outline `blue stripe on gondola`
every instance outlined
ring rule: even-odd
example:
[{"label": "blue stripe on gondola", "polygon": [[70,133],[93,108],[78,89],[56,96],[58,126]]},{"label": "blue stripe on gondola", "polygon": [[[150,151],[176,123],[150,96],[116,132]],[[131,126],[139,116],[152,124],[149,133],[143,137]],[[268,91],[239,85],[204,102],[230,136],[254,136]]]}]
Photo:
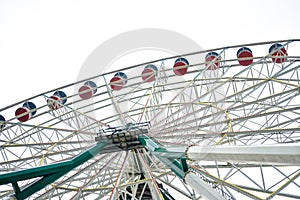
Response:
[{"label": "blue stripe on gondola", "polygon": [[175,63],[180,62],[182,62],[186,64],[187,65],[189,65],[189,63],[187,59],[183,58],[179,58],[175,60]]},{"label": "blue stripe on gondola", "polygon": [[156,73],[158,70],[158,68],[154,65],[152,64],[150,64],[144,67],[146,68],[143,69],[151,69],[155,71]]},{"label": "blue stripe on gondola", "polygon": [[272,51],[277,51],[283,47],[284,46],[278,43],[276,43],[272,45],[269,49],[269,53],[274,52]]},{"label": "blue stripe on gondola", "polygon": [[67,100],[66,96],[67,98],[67,95],[62,91],[57,91],[52,95],[60,97],[62,100],[63,98],[62,104],[65,104]]},{"label": "blue stripe on gondola", "polygon": [[94,95],[97,91],[97,87],[96,83],[95,83],[92,81],[88,81],[83,84],[89,86],[93,89],[93,93]]},{"label": "blue stripe on gondola", "polygon": [[206,58],[210,56],[214,56],[218,57],[220,55],[218,53],[214,52],[209,52],[206,56]]},{"label": "blue stripe on gondola", "polygon": [[[4,122],[7,120],[1,115],[0,116],[0,122]],[[3,129],[5,126],[5,124],[3,123],[0,125],[0,129]]]},{"label": "blue stripe on gondola", "polygon": [[124,80],[125,80],[125,84],[127,84],[127,75],[126,74],[122,72],[119,72],[115,74],[114,77],[119,77]]},{"label": "blue stripe on gondola", "polygon": [[244,47],[240,48],[237,52],[237,57],[239,57],[240,53],[244,52],[247,51],[245,52],[250,52],[252,55],[252,53],[251,49],[246,47]]},{"label": "blue stripe on gondola", "polygon": [[26,102],[21,106],[27,108],[30,110],[34,110],[35,111],[31,112],[32,116],[36,114],[36,110],[34,109],[36,109],[36,105],[34,103],[30,102]]}]

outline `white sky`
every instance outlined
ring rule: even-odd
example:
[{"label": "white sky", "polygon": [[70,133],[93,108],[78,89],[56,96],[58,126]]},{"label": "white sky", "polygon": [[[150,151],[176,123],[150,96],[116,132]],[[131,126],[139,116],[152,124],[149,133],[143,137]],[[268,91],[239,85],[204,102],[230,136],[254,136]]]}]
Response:
[{"label": "white sky", "polygon": [[40,93],[75,81],[82,64],[90,53],[104,41],[120,33],[140,28],[162,28],[172,30],[180,33],[195,41],[205,49],[237,44],[283,39],[300,38],[300,1],[284,0],[249,0],[245,1],[239,0],[220,0],[208,1],[192,0],[188,1],[170,0],[161,1],[157,0],[146,1],[136,0],[118,0],[103,1],[89,0],[26,0],[0,0],[0,75],[1,93],[0,108]]}]

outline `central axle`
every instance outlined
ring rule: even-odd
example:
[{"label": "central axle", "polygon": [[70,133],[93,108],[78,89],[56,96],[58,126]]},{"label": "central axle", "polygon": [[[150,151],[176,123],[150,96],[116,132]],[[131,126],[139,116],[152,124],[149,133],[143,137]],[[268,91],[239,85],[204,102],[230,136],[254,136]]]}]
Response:
[{"label": "central axle", "polygon": [[109,146],[107,147],[109,148],[118,147],[122,150],[129,150],[133,149],[142,148],[144,147],[137,138],[141,135],[147,134],[150,127],[150,122],[143,122],[141,123],[129,123],[124,126],[112,127],[105,129],[100,129],[99,133],[95,139],[98,142],[104,141],[104,140],[108,141]]}]

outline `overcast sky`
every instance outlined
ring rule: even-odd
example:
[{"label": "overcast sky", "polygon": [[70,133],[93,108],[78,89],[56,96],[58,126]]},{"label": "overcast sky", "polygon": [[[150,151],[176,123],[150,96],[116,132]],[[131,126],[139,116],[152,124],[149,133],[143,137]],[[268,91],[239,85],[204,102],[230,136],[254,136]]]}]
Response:
[{"label": "overcast sky", "polygon": [[82,64],[90,53],[103,42],[118,34],[135,29],[144,28],[163,28],[178,32],[197,42],[202,48],[207,49],[229,45],[283,39],[300,38],[300,1],[284,0],[252,0],[246,1],[238,0],[234,1],[224,0],[205,1],[201,0],[187,1],[172,0],[168,1],[151,0],[151,1],[132,0],[107,1],[85,0],[0,0],[0,63],[1,71],[0,75],[1,93],[0,108],[31,96],[75,81]]}]

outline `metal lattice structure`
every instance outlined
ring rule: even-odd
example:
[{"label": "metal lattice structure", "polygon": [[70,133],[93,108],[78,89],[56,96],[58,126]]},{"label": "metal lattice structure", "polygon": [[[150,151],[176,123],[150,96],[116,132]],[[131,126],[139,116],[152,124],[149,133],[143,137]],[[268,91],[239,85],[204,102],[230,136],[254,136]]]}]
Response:
[{"label": "metal lattice structure", "polygon": [[[0,198],[35,199],[199,199],[300,199],[300,193],[300,109],[300,54],[300,39],[232,46],[175,56],[145,63],[99,75],[49,91],[14,104],[0,110],[0,140]],[[198,61],[184,64],[174,69],[174,61],[179,58]],[[144,71],[149,64],[156,66],[152,71]],[[239,57],[241,50],[248,55]],[[46,184],[41,188],[37,187]]]}]

